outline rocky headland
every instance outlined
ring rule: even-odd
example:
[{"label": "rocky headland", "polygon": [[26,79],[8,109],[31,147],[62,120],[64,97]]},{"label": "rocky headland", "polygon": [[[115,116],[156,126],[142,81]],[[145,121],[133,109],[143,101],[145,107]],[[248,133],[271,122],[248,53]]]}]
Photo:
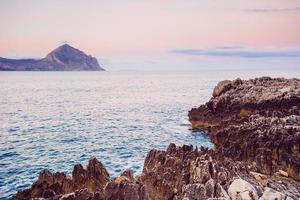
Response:
[{"label": "rocky headland", "polygon": [[80,199],[103,200],[107,199],[116,200],[146,200],[150,199],[157,200],[181,199],[188,200],[193,199],[263,200],[283,200],[300,199],[300,90],[300,79],[290,79],[262,77],[255,79],[246,80],[222,81],[215,87],[212,98],[205,104],[193,109],[189,113],[189,119],[195,129],[207,129],[214,144],[214,149],[210,149],[185,145],[181,146],[170,144],[166,151],[158,150],[151,150],[146,157],[142,173],[135,177],[132,171],[126,170],[119,177],[112,179],[103,165],[95,158],[91,159],[85,169],[81,164],[75,165],[71,177],[59,172],[53,173],[45,169],[41,172],[38,179],[30,188],[18,192],[12,199]]},{"label": "rocky headland", "polygon": [[191,121],[193,128],[209,128],[211,138],[216,148],[216,152],[220,155],[247,162],[249,164],[255,164],[259,172],[267,174],[273,174],[279,170],[284,170],[294,179],[300,181],[300,79],[287,79],[279,78],[273,79],[269,77],[263,77],[245,81],[238,79],[231,81],[221,81],[215,88],[213,92],[213,98],[208,102],[198,108],[192,109],[189,113],[189,120]]},{"label": "rocky headland", "polygon": [[104,69],[100,67],[96,58],[89,55],[87,55],[83,52],[67,44],[65,44],[55,49],[51,52],[44,58],[40,59],[14,59],[0,58],[0,71],[103,71]]}]

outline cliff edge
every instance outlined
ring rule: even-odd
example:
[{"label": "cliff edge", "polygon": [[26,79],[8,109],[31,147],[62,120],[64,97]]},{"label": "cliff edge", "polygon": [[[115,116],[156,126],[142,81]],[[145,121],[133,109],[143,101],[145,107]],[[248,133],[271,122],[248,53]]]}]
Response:
[{"label": "cliff edge", "polygon": [[244,161],[257,167],[257,171],[267,174],[273,174],[279,170],[286,170],[289,176],[299,181],[300,179],[300,79],[291,79],[263,77],[255,79],[243,80],[237,79],[233,81],[222,81],[214,88],[213,95],[210,101],[205,104],[191,110],[188,115],[193,128],[208,128],[210,131],[210,136],[218,154],[224,156],[237,160]]}]

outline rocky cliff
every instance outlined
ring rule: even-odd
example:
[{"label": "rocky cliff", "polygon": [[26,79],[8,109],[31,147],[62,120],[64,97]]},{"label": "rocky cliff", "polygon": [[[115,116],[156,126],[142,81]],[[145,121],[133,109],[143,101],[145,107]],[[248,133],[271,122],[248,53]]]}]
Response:
[{"label": "rocky cliff", "polygon": [[98,63],[97,59],[91,56],[87,55],[83,52],[79,50],[74,48],[67,44],[64,44],[54,50],[48,54],[45,58],[37,60],[33,59],[18,59],[20,60],[12,59],[0,58],[0,71],[58,71],[99,71],[104,70]]},{"label": "rocky cliff", "polygon": [[118,178],[110,179],[108,172],[97,158],[92,158],[89,162],[88,166],[84,168],[79,164],[75,166],[71,177],[59,172],[52,173],[47,170],[41,171],[38,180],[33,184],[31,188],[20,191],[13,197],[14,200],[35,199],[35,198],[52,200],[56,199],[63,200],[172,200],[205,200],[209,199],[232,200],[291,200],[300,198],[300,183],[292,179],[288,178],[284,172],[279,173],[271,176],[254,172],[256,168],[243,162],[232,161],[232,159],[218,156],[214,151],[203,148],[196,149],[191,146],[185,145],[181,147],[170,144],[166,151],[156,150],[150,151],[146,157],[143,171],[141,175],[134,177],[133,172],[129,170],[124,171]]},{"label": "rocky cliff", "polygon": [[26,189],[17,193],[13,198],[19,200],[32,199],[36,198],[49,199],[74,200],[77,199],[82,200],[93,199],[97,199],[101,200],[108,199],[112,200],[119,199],[145,200],[149,199],[146,191],[143,185],[134,178],[132,171],[128,170],[123,172],[121,176],[113,180],[111,180],[107,171],[102,164],[102,163],[95,158],[91,158],[86,168],[79,164],[75,165],[71,177],[59,172],[53,173],[47,170],[41,171],[38,180],[34,183],[30,189]]},{"label": "rocky cliff", "polygon": [[248,80],[243,80],[237,79],[233,81],[221,81],[215,88],[213,92],[213,96],[211,100],[198,108],[192,109],[189,113],[189,118],[194,128],[208,128],[213,142],[219,155],[229,157],[235,160],[240,160],[257,166],[257,170],[262,173],[273,174],[279,170],[283,170],[287,171],[289,176],[299,181],[300,179],[300,79],[289,79],[264,77]]},{"label": "rocky cliff", "polygon": [[300,79],[273,79],[264,77],[245,81],[238,79],[234,81],[224,81],[219,83],[214,90],[212,99],[207,103],[189,112],[189,118],[194,128],[202,128],[209,129],[210,135],[215,145],[215,149],[210,149],[185,145],[181,146],[170,144],[166,151],[158,150],[151,150],[146,157],[142,174],[134,178],[133,171],[127,170],[118,177],[111,180],[106,169],[95,157],[90,160],[88,165],[85,169],[79,164],[75,166],[71,178],[62,173],[51,173],[47,170],[42,171],[38,179],[31,188],[20,191],[12,198],[16,200],[38,198],[44,199],[93,200],[146,200],[150,199],[157,200],[204,200],[208,199],[239,200],[293,200],[300,199],[299,164],[299,103]]}]

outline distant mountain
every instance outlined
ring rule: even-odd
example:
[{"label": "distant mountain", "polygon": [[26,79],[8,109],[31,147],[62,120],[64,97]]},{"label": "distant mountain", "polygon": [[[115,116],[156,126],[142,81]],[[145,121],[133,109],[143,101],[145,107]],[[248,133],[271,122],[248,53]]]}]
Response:
[{"label": "distant mountain", "polygon": [[12,59],[0,58],[0,71],[103,71],[104,69],[100,67],[96,58],[89,55],[87,55],[83,52],[67,44],[65,44],[51,51],[45,58],[36,60],[37,59]]}]

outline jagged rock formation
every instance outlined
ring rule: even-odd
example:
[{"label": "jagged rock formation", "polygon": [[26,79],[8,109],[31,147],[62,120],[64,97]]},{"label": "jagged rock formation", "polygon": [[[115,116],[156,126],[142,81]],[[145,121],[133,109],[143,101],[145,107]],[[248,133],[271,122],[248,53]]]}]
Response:
[{"label": "jagged rock formation", "polygon": [[204,128],[209,129],[212,140],[215,145],[215,149],[197,148],[185,145],[181,147],[171,143],[166,151],[158,150],[151,150],[146,157],[142,174],[134,178],[132,171],[128,170],[115,179],[111,180],[104,166],[94,158],[90,160],[86,170],[80,165],[75,166],[71,178],[62,173],[53,174],[46,170],[42,171],[38,179],[31,188],[19,192],[12,198],[16,200],[33,198],[54,199],[104,200],[108,199],[119,200],[135,199],[142,200],[204,200],[208,199],[239,200],[293,200],[300,199],[299,165],[300,147],[300,113],[299,109],[300,103],[300,79],[273,79],[264,77],[245,81],[238,79],[234,81],[224,81],[219,83],[214,90],[212,99],[207,103],[189,112],[189,118],[194,128]]},{"label": "jagged rock formation", "polygon": [[258,172],[269,174],[273,174],[279,170],[285,170],[290,177],[300,181],[300,79],[291,79],[262,77],[245,81],[238,79],[231,81],[223,81],[218,84],[214,90],[212,99],[208,102],[198,108],[192,109],[189,113],[189,118],[194,128],[206,128],[210,129],[210,135],[218,154],[224,156],[237,160],[245,161],[249,164],[256,165]]},{"label": "jagged rock formation", "polygon": [[32,185],[31,189],[26,189],[17,193],[13,198],[15,200],[35,198],[69,200],[147,200],[151,199],[156,200],[182,199],[186,200],[229,199],[250,199],[257,200],[260,196],[260,199],[274,199],[279,196],[283,199],[295,199],[300,198],[300,183],[281,175],[276,175],[270,176],[252,172],[256,168],[243,162],[238,162],[228,158],[220,158],[214,150],[210,150],[203,148],[195,149],[191,146],[186,145],[179,147],[174,144],[170,144],[166,151],[156,150],[151,150],[146,157],[142,174],[135,179],[131,170],[127,170],[118,177],[110,181],[107,171],[99,161],[94,158],[91,159],[86,169],[79,165],[75,165],[72,175],[72,178],[58,172],[53,174],[46,170],[42,171],[37,181]]},{"label": "jagged rock formation", "polygon": [[73,170],[72,177],[67,176],[63,173],[57,172],[53,174],[47,170],[41,171],[38,180],[33,184],[31,188],[20,191],[12,198],[16,200],[21,200],[37,198],[50,199],[73,200],[77,199],[82,200],[92,199],[103,200],[105,199],[110,200],[120,199],[137,200],[141,199],[146,200],[148,199],[147,193],[143,185],[134,179],[132,171],[128,170],[124,172],[121,176],[114,180],[110,180],[109,174],[102,164],[95,158],[91,158],[86,169],[80,164],[75,165]]},{"label": "jagged rock formation", "polygon": [[174,144],[170,144],[167,151],[154,150],[150,151],[145,160],[143,171],[140,177],[141,182],[144,184],[147,191],[152,199],[166,200],[167,199],[182,199],[186,200],[195,199],[199,200],[216,199],[257,199],[260,197],[270,195],[270,190],[274,193],[283,195],[281,197],[295,199],[300,198],[300,183],[291,179],[278,174],[272,176],[260,174],[252,171],[257,169],[253,166],[249,165],[241,161],[235,161],[229,158],[220,156],[214,150],[210,150],[203,148],[195,149],[191,146],[176,147]]},{"label": "jagged rock formation", "polygon": [[213,151],[202,148],[201,150],[195,149],[191,146],[176,147],[174,144],[170,144],[167,151],[151,150],[145,161],[143,172],[141,176],[141,180],[144,184],[152,199],[197,199],[220,198],[228,198],[227,190],[233,177],[246,175],[245,171],[248,169],[241,163],[234,163],[229,160],[218,160],[214,159]]},{"label": "jagged rock formation", "polygon": [[12,59],[0,58],[0,71],[59,71],[80,71],[84,70],[91,71],[99,71],[104,70],[98,63],[97,59],[91,56],[87,55],[83,52],[79,50],[74,48],[67,44],[64,44],[51,52],[44,58],[39,60],[31,59]]}]

